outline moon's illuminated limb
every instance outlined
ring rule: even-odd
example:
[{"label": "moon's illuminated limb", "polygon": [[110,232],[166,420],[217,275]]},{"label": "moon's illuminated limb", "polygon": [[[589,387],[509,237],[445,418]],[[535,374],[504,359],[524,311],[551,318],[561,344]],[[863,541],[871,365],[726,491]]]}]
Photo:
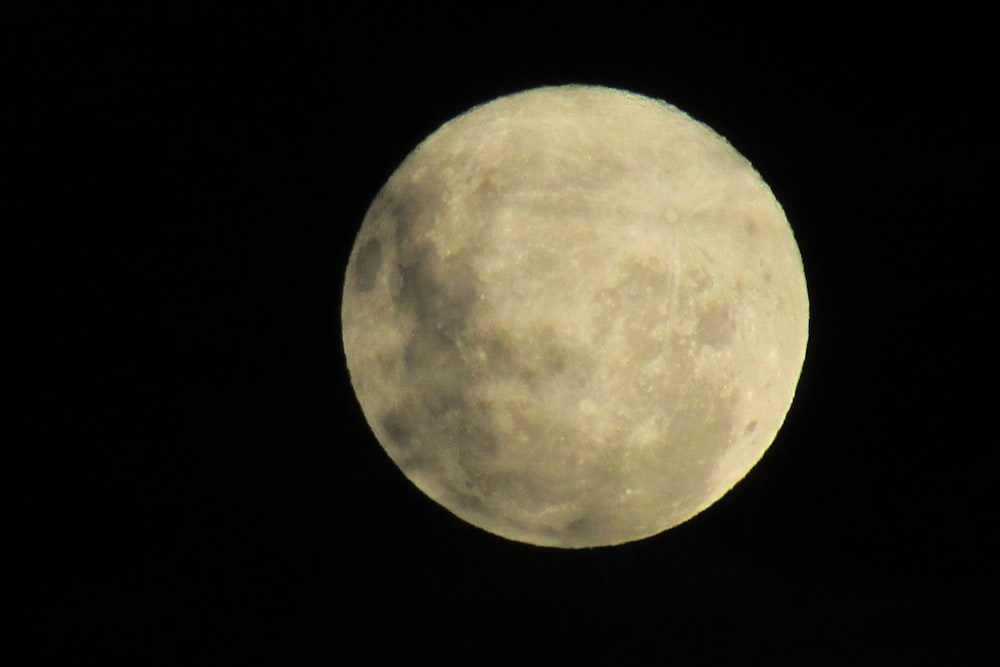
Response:
[{"label": "moon's illuminated limb", "polygon": [[342,310],[344,344],[353,386],[377,439],[410,480],[453,513],[495,534],[534,544],[573,547],[616,544],[652,535],[686,520],[717,500],[755,464],[774,438],[790,405],[807,346],[808,303],[802,265],[790,227],[773,195],[747,161],[714,132],[664,103],[608,88],[570,86],[531,90],[480,106],[446,124],[417,147],[378,194],[362,225],[348,267]]}]

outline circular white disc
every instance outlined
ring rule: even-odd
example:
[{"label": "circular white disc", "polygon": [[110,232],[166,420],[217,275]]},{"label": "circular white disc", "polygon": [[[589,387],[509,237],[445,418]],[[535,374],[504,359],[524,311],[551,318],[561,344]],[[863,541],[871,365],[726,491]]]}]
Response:
[{"label": "circular white disc", "polygon": [[342,308],[343,340],[353,386],[375,436],[398,467],[422,491],[458,516],[496,535],[534,544],[567,547],[610,545],[643,538],[677,525],[712,504],[746,474],[772,442],[792,401],[807,343],[808,299],[800,255],[783,211],[751,165],[717,134],[670,105],[613,88],[566,86],[531,90],[482,105],[447,123],[418,146],[379,192],[365,217],[348,265]]}]

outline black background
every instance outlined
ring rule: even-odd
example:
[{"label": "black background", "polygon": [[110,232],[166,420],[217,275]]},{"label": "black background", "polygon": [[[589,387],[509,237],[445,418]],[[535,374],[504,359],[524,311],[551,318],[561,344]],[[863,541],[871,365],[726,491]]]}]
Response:
[{"label": "black background", "polygon": [[[388,656],[452,663],[592,660],[602,664],[964,664],[996,633],[995,362],[992,330],[995,206],[987,206],[997,178],[989,91],[996,67],[979,29],[986,19],[957,11],[878,18],[869,11],[812,7],[799,13],[664,8],[646,13],[616,5],[561,14],[513,4],[453,11],[378,6],[359,10],[203,4],[196,10],[146,3],[87,3],[50,9],[17,26],[15,95],[13,229],[17,232],[13,358],[28,370],[17,379],[17,417],[29,427],[12,449],[29,453],[29,463],[13,465],[16,516],[27,530],[9,542],[30,593],[17,633],[38,663],[246,664],[372,663]],[[509,542],[462,523],[413,489],[372,437],[350,387],[338,331],[340,295],[349,249],[371,198],[407,153],[442,122],[498,95],[558,82],[606,84],[667,100],[714,128],[753,162],[786,210],[804,259],[811,300],[810,345],[794,405],[764,460],[722,501],[686,524],[651,539],[610,549],[561,552]]]}]

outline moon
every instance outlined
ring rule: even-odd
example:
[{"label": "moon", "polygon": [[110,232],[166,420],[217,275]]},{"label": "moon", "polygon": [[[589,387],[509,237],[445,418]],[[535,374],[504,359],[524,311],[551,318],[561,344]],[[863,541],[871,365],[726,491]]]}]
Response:
[{"label": "moon", "polygon": [[650,537],[686,521],[717,501],[757,463],[774,439],[790,407],[805,356],[808,333],[808,297],[801,257],[788,221],[771,191],[748,161],[718,134],[667,103],[618,89],[575,85],[534,89],[496,99],[448,121],[415,148],[378,192],[360,227],[347,267],[341,312],[344,350],[350,377],[363,413],[386,454],[418,489],[458,517],[486,531],[515,541],[561,548],[609,546]]}]

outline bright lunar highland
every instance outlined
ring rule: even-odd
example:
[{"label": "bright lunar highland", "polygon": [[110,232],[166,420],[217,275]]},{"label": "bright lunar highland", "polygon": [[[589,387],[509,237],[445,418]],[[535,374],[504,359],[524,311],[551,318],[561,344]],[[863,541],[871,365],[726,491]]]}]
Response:
[{"label": "bright lunar highland", "polygon": [[666,103],[616,89],[586,86],[538,88],[493,100],[446,123],[411,152],[377,195],[362,224],[348,263],[342,306],[343,340],[353,388],[375,436],[398,467],[420,490],[459,517],[494,534],[531,544],[571,548],[613,545],[652,536],[689,519],[719,499],[756,464],[775,437],[792,402],[807,346],[808,293],[799,251],[783,211],[752,165],[715,132]]}]

